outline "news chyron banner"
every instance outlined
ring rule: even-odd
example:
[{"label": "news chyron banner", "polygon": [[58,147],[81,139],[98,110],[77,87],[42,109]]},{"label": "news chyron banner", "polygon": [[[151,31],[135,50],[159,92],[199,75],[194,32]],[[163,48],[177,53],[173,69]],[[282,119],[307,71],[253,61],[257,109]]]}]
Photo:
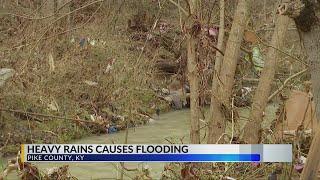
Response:
[{"label": "news chyron banner", "polygon": [[292,162],[292,144],[209,144],[147,144],[22,144],[20,153],[22,162]]}]

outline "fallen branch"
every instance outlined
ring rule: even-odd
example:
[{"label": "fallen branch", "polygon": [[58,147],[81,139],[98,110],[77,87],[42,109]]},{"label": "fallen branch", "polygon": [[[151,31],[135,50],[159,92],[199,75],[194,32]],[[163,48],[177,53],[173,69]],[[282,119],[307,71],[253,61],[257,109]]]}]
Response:
[{"label": "fallen branch", "polygon": [[0,111],[4,111],[9,112],[18,113],[27,115],[31,115],[43,117],[50,118],[63,119],[70,120],[78,122],[88,123],[99,124],[98,122],[84,120],[71,118],[64,117],[51,115],[44,114],[38,113],[29,112],[18,110],[8,109],[4,108],[0,108]]},{"label": "fallen branch", "polygon": [[281,87],[269,96],[268,101],[268,102],[272,99],[283,89],[284,89],[284,88],[289,81],[301,75],[307,71],[309,69],[307,68],[303,70],[295,74],[294,74],[286,79]]},{"label": "fallen branch", "polygon": [[[283,132],[284,135],[292,136],[296,136],[296,130],[286,130],[284,131]],[[312,132],[312,129],[307,129],[302,132],[306,135],[311,136]]]},{"label": "fallen branch", "polygon": [[121,166],[124,170],[129,171],[138,171],[138,168],[135,168],[131,169],[125,166],[124,163],[120,163]]}]

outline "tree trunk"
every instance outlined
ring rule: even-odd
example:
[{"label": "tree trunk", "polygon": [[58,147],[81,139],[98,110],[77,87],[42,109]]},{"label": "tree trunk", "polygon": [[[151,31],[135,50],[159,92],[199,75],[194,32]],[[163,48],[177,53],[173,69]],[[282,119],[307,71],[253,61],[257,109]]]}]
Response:
[{"label": "tree trunk", "polygon": [[[312,84],[313,94],[315,105],[315,111],[316,117],[319,123],[320,115],[320,81],[319,77],[320,73],[320,24],[319,20],[320,16],[320,4],[318,1],[310,0],[297,0],[287,3],[283,3],[279,8],[280,15],[281,14],[287,15],[293,18],[298,29],[300,34],[301,41],[303,42],[308,58],[311,75],[311,80]],[[300,179],[304,180],[307,179],[316,179],[317,174],[320,163],[319,146],[320,148],[320,129],[319,124],[315,135],[313,138],[311,146],[308,155],[306,164],[301,175]],[[302,8],[295,8],[297,7],[304,7]]]},{"label": "tree trunk", "polygon": [[260,129],[263,118],[263,112],[267,105],[272,83],[275,73],[276,66],[276,62],[279,57],[279,53],[277,51],[274,47],[280,49],[283,45],[284,38],[287,32],[287,28],[289,23],[289,18],[285,16],[279,16],[277,19],[271,43],[271,47],[268,48],[268,53],[266,59],[265,66],[262,71],[258,86],[253,99],[252,109],[249,120],[246,125],[244,129],[244,133],[243,138],[246,142],[252,144],[259,143],[261,136]]},{"label": "tree trunk", "polygon": [[[295,20],[298,28],[300,32],[300,36],[307,54],[308,58],[311,75],[311,79],[313,92],[313,96],[315,104],[315,111],[316,117],[319,123],[320,115],[320,66],[320,25],[319,20],[320,14],[319,3],[317,8],[317,10],[313,9],[315,14],[314,15],[315,17],[310,16],[310,18],[306,19],[307,15],[300,14],[302,22],[306,23],[304,24],[299,24],[299,21]],[[307,158],[307,162],[303,170],[301,177],[302,180],[309,179],[316,179],[316,178],[320,163],[320,156],[319,152],[320,142],[320,128],[317,128],[317,131],[313,139]],[[305,27],[306,24],[312,26],[310,27]],[[305,8],[309,8],[307,4]],[[313,8],[315,9],[315,4]],[[313,11],[309,9],[308,11]]]},{"label": "tree trunk", "polygon": [[187,36],[187,59],[188,73],[190,85],[190,101],[191,119],[190,136],[190,140],[192,144],[199,144],[200,142],[200,128],[199,119],[200,115],[199,96],[199,79],[198,74],[197,59],[196,50],[197,32],[195,32],[197,18],[199,18],[198,14],[199,2],[198,0],[189,0],[191,17],[195,17],[194,18],[190,18],[190,24],[192,24],[191,29],[188,33]]},{"label": "tree trunk", "polygon": [[320,126],[318,125],[316,133],[312,141],[312,143],[309,152],[308,151],[307,161],[303,170],[302,174],[300,178],[302,180],[310,180],[317,179],[318,172],[320,163],[320,155],[319,151],[320,143]]},{"label": "tree trunk", "polygon": [[232,95],[232,91],[234,83],[234,77],[238,59],[240,52],[240,48],[244,32],[247,22],[249,15],[249,5],[251,4],[251,0],[239,0],[236,11],[234,15],[234,19],[230,33],[227,43],[224,57],[221,66],[220,75],[215,86],[217,86],[215,92],[217,92],[212,102],[212,111],[211,116],[215,116],[215,120],[210,120],[212,121],[209,128],[211,132],[209,132],[212,139],[207,141],[212,144],[217,137],[212,137],[225,130],[226,118],[222,109],[224,105],[228,109],[230,109],[230,96]]},{"label": "tree trunk", "polygon": [[[312,87],[313,91],[313,96],[315,104],[315,111],[316,117],[319,123],[320,115],[320,66],[320,25],[319,20],[320,14],[319,3],[317,8],[315,11],[315,17],[310,16],[310,18],[306,19],[307,15],[300,14],[302,20],[305,24],[302,25],[311,25],[311,27],[307,27],[299,25],[299,21],[296,20],[296,24],[300,32],[300,36],[304,45],[307,54],[310,67]],[[307,161],[302,173],[301,178],[302,180],[309,179],[316,179],[320,163],[320,156],[319,152],[320,142],[320,129],[318,125],[317,131],[314,137],[307,157]],[[308,7],[306,4],[306,8]],[[315,4],[313,8],[315,8]]]},{"label": "tree trunk", "polygon": [[222,102],[224,106],[230,106],[229,102],[231,94],[232,96],[232,91],[234,83],[234,77],[238,58],[240,54],[240,48],[245,28],[246,27],[249,15],[249,5],[251,4],[251,0],[239,0],[238,3],[229,37],[226,47],[225,54],[222,64],[221,69],[220,78],[222,83],[219,87],[219,94],[221,97]]},{"label": "tree trunk", "polygon": [[[212,89],[210,109],[209,119],[208,134],[208,139],[207,143],[210,144],[216,143],[218,138],[223,134],[225,129],[225,125],[222,114],[219,110],[220,105],[218,100],[217,100],[215,92],[217,92],[217,85],[219,82],[218,77],[220,74],[221,65],[223,56],[222,55],[219,51],[216,51],[216,56],[215,60],[214,73],[212,84]],[[225,4],[224,0],[220,0],[220,18],[219,31],[217,47],[220,50],[224,49],[223,48],[224,36],[225,32],[224,27],[225,25],[224,20],[225,8]]]}]

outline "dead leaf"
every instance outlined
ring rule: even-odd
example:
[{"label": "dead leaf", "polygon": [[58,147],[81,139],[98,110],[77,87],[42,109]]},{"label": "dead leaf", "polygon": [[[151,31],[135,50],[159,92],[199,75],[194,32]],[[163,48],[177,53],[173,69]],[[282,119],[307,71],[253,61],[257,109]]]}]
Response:
[{"label": "dead leaf", "polygon": [[253,44],[258,43],[259,39],[255,32],[249,31],[250,30],[245,30],[244,35],[244,39],[245,41]]}]

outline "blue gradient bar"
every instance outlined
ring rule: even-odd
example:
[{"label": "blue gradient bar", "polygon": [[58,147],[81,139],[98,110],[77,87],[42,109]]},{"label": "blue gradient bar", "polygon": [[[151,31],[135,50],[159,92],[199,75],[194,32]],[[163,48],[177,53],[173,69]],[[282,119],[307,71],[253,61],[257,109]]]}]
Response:
[{"label": "blue gradient bar", "polygon": [[[260,162],[260,154],[27,154],[27,161],[30,162],[34,161],[39,162],[45,161],[58,162],[66,161],[70,162],[74,161],[89,162],[145,162]],[[31,156],[38,157],[38,159],[33,160]],[[41,155],[41,161],[39,159]]]}]

